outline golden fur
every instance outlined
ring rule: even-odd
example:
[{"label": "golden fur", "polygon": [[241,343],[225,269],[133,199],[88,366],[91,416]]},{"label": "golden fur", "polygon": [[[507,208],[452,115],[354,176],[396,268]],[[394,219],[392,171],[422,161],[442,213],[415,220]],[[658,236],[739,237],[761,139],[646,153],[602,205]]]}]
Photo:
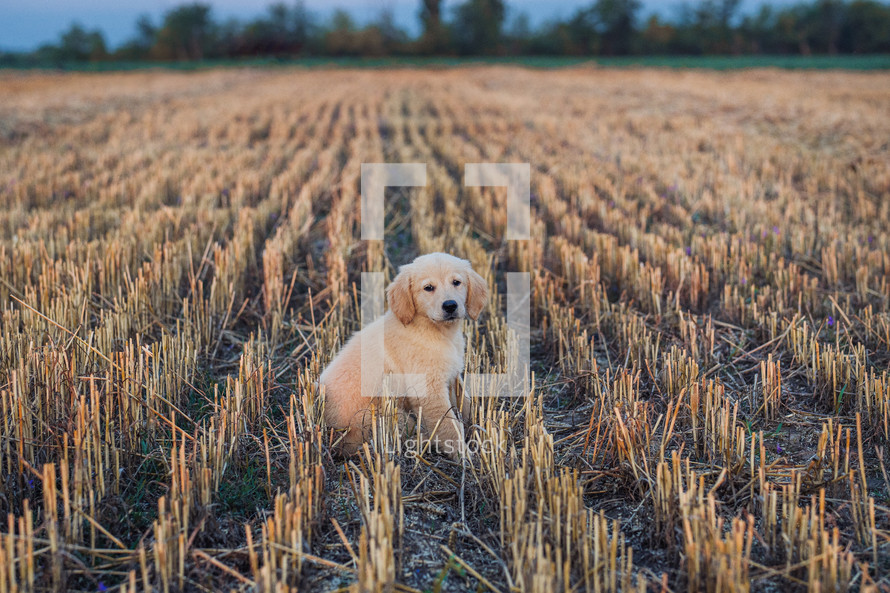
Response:
[{"label": "golden fur", "polygon": [[[433,253],[418,257],[411,263],[400,267],[399,273],[387,289],[389,311],[350,339],[322,373],[320,380],[325,396],[325,417],[328,426],[348,430],[341,444],[344,454],[354,453],[368,437],[372,401],[381,394],[386,374],[414,375],[393,383],[391,391],[397,398],[401,420],[405,420],[409,411],[421,419],[423,431],[429,436],[435,430],[434,441],[440,450],[456,458],[466,453],[456,388],[449,395],[449,387],[457,381],[464,364],[465,343],[461,327],[463,318],[477,319],[488,298],[488,287],[483,278],[473,270],[469,262],[444,253]],[[384,350],[369,347],[364,368],[373,370],[362,377],[362,340],[378,340],[382,332],[384,339]],[[365,383],[365,394],[374,394],[371,398],[362,395],[362,379]]]}]

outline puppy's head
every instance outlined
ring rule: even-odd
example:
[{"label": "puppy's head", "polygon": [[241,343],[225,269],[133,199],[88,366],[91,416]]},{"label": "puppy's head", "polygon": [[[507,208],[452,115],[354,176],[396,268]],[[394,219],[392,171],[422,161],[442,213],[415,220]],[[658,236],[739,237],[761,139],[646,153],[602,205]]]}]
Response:
[{"label": "puppy's head", "polygon": [[481,312],[488,298],[488,287],[483,278],[472,269],[470,262],[444,253],[433,253],[418,257],[411,263],[400,267],[399,273],[387,290],[390,309],[404,325],[410,324],[416,316],[424,316],[435,323],[452,324],[467,317],[475,320]]}]

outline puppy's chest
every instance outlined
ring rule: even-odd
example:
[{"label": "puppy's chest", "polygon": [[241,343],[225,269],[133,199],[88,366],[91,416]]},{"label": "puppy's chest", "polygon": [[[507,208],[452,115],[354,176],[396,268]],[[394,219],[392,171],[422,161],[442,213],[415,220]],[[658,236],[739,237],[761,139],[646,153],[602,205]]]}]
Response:
[{"label": "puppy's chest", "polygon": [[419,341],[396,348],[387,348],[388,372],[407,373],[433,373],[451,378],[458,375],[463,368],[464,358],[464,343],[462,335],[455,339],[428,341]]}]

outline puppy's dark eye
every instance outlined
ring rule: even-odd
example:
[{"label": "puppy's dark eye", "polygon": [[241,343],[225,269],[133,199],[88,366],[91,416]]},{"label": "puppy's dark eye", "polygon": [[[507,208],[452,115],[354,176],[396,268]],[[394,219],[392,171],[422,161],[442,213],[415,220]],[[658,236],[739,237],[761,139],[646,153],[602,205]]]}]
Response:
[{"label": "puppy's dark eye", "polygon": [[425,287],[424,285],[424,290],[428,292],[433,292],[435,289],[435,287],[431,285],[426,285]]},{"label": "puppy's dark eye", "polygon": [[454,279],[453,284],[455,287],[461,285],[461,281],[459,280],[455,280]]}]

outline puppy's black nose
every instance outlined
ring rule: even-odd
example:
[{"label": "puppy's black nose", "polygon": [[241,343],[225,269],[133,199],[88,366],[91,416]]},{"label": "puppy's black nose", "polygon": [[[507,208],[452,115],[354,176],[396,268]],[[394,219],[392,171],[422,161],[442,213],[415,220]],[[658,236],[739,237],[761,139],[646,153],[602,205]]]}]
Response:
[{"label": "puppy's black nose", "polygon": [[457,308],[457,302],[453,300],[450,300],[443,302],[442,307],[444,311],[450,314],[454,312]]}]

